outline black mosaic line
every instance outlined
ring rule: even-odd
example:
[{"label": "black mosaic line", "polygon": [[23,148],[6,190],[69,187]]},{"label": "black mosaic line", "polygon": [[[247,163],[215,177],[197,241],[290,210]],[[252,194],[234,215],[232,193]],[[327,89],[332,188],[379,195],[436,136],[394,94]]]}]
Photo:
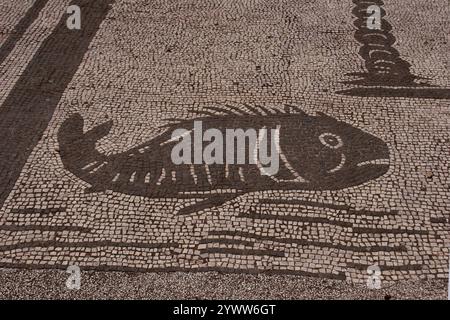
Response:
[{"label": "black mosaic line", "polygon": [[420,235],[428,235],[429,233],[428,231],[424,230],[417,230],[399,229],[395,228],[391,229],[381,228],[356,227],[354,227],[352,231],[356,233],[377,234],[404,234],[415,235],[413,234]]},{"label": "black mosaic line", "polygon": [[435,218],[430,218],[430,222],[433,223],[437,223],[446,224],[450,223],[450,219],[448,218],[442,217],[439,217]]},{"label": "black mosaic line", "polygon": [[0,231],[31,231],[35,230],[40,231],[50,231],[54,232],[67,231],[76,231],[86,233],[92,232],[90,228],[75,226],[59,226],[37,225],[27,225],[23,226],[17,225],[0,225]]},{"label": "black mosaic line", "polygon": [[[137,273],[152,272],[156,273],[179,272],[215,272],[232,273],[255,274],[278,275],[290,275],[303,276],[317,278],[322,278],[338,280],[346,280],[346,275],[342,272],[334,273],[312,272],[297,270],[283,270],[273,269],[269,270],[259,269],[237,269],[221,267],[205,267],[193,268],[171,267],[150,267],[146,268],[138,267],[100,265],[96,266],[92,265],[88,265],[86,266],[81,266],[82,271],[104,271],[102,272],[114,271],[132,273]],[[32,269],[42,270],[57,269],[66,270],[69,264],[44,264],[12,263],[0,262],[0,268],[9,268]]]},{"label": "black mosaic line", "polygon": [[141,248],[149,249],[172,248],[177,248],[179,244],[173,243],[130,243],[110,241],[91,241],[71,242],[57,241],[51,240],[53,241],[35,241],[16,243],[18,244],[6,245],[0,246],[0,252],[20,249],[41,247],[46,248],[50,247],[69,248],[84,248],[107,247],[118,247]]},{"label": "black mosaic line", "polygon": [[340,211],[340,210],[347,211],[348,214],[352,215],[356,215],[361,216],[359,215],[380,216],[389,216],[398,214],[398,210],[384,211],[375,211],[363,209],[361,210],[357,210],[347,205],[342,205],[327,203],[318,202],[301,200],[294,200],[272,199],[261,199],[259,202],[263,204],[289,205],[309,206],[313,207],[324,208]]},{"label": "black mosaic line", "polygon": [[285,257],[285,253],[282,251],[273,250],[251,249],[244,249],[224,248],[208,248],[200,250],[201,253],[216,254],[242,255],[247,256],[252,256],[250,255],[259,256],[268,256],[281,257]]},{"label": "black mosaic line", "polygon": [[215,239],[212,238],[208,239],[202,239],[200,242],[200,244],[210,244],[214,243],[221,244],[242,245],[247,246],[254,246],[255,242],[243,240],[233,239]]},{"label": "black mosaic line", "polygon": [[64,212],[66,211],[66,207],[63,207],[59,208],[27,208],[19,209],[15,208],[11,209],[11,213],[27,215],[29,214],[48,215]]},{"label": "black mosaic line", "polygon": [[440,88],[400,88],[402,89],[379,87],[359,87],[339,91],[336,93],[347,95],[369,97],[377,97],[381,96],[386,97],[400,97],[411,98],[434,99],[450,99],[450,89]]},{"label": "black mosaic line", "polygon": [[349,222],[331,220],[326,218],[318,217],[309,217],[289,215],[266,214],[258,213],[241,213],[238,217],[243,217],[251,219],[259,219],[274,220],[293,221],[305,223],[318,223],[334,225],[346,228],[349,228],[353,226],[353,224]]},{"label": "black mosaic line", "polygon": [[35,0],[32,6],[28,9],[26,13],[14,28],[10,35],[0,48],[0,65],[4,62],[16,45],[16,44],[22,37],[31,24],[37,19],[40,13],[45,6],[48,2],[48,0]]},{"label": "black mosaic line", "polygon": [[[391,266],[383,265],[379,265],[380,270],[383,271],[390,271],[388,270],[395,271],[414,271],[421,270],[423,269],[423,265],[415,264],[410,264],[408,265],[399,265]],[[372,265],[370,264],[351,263],[347,263],[347,267],[352,268],[354,268],[360,270],[366,270]]]},{"label": "black mosaic line", "polygon": [[244,238],[253,239],[256,241],[270,241],[279,243],[296,244],[303,246],[315,246],[323,248],[329,248],[349,251],[360,252],[378,252],[382,251],[387,252],[403,252],[408,251],[406,247],[402,245],[398,246],[377,246],[379,245],[372,246],[360,247],[356,246],[348,245],[337,244],[324,242],[290,238],[275,237],[259,235],[253,233],[237,231],[211,231],[208,235],[227,236],[238,236]]},{"label": "black mosaic line", "polygon": [[[111,4],[114,0],[97,1],[83,0],[74,0],[71,4],[80,6],[82,14],[82,30],[69,30],[66,25],[67,14],[64,14],[53,32],[42,44],[0,108],[0,169],[0,208],[12,189],[29,156],[41,138],[65,89],[73,77],[101,23],[107,15]],[[61,8],[65,13],[65,8]]]}]

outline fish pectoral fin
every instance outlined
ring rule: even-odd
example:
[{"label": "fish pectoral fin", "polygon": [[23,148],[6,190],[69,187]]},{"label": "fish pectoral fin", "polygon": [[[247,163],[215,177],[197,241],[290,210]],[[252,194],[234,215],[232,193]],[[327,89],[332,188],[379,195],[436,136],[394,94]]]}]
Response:
[{"label": "fish pectoral fin", "polygon": [[240,194],[218,194],[216,195],[212,195],[207,198],[200,201],[192,205],[189,205],[179,210],[178,215],[186,215],[206,209],[207,209],[219,206],[233,199],[237,198]]}]

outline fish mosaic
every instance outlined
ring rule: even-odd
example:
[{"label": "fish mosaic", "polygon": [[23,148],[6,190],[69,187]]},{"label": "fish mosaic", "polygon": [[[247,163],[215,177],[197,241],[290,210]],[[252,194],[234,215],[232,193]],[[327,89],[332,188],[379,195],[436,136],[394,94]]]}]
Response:
[{"label": "fish mosaic", "polygon": [[[86,192],[99,192],[110,190],[126,194],[154,198],[160,197],[193,198],[203,199],[194,205],[182,209],[180,213],[190,213],[206,208],[217,206],[248,192],[268,190],[336,190],[355,186],[380,177],[389,170],[389,151],[385,141],[351,125],[319,112],[314,116],[309,115],[296,106],[285,106],[283,110],[258,106],[245,105],[246,111],[230,105],[222,107],[211,107],[202,111],[195,119],[185,120],[172,119],[172,123],[166,125],[166,131],[147,142],[124,152],[107,156],[96,150],[96,143],[108,134],[113,124],[109,121],[84,133],[84,119],[78,114],[74,114],[63,122],[58,132],[59,152],[65,168],[80,179],[92,185]],[[171,158],[171,152],[177,141],[172,138],[172,133],[178,129],[192,130],[196,121],[202,121],[204,131],[214,128],[222,132],[231,128],[248,129],[279,128],[279,169],[276,174],[266,175],[258,163],[230,164],[174,164]],[[239,152],[249,153],[249,144],[245,144],[246,150],[234,150],[235,155]]]}]

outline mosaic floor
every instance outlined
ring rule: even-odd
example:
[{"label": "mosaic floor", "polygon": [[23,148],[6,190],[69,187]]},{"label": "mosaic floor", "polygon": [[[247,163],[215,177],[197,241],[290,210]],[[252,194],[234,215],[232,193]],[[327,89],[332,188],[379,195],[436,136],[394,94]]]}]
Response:
[{"label": "mosaic floor", "polygon": [[[383,281],[447,279],[450,239],[450,144],[449,9],[447,1],[314,0],[310,1],[272,0],[152,0],[70,0],[0,0],[0,259],[0,268],[64,269],[69,265],[78,265],[82,270],[183,272],[218,271],[233,273],[263,273],[328,278],[366,284],[368,266],[379,265]],[[211,128],[280,127],[280,145],[284,152],[280,172],[270,179],[253,166],[209,167],[202,165],[175,167],[170,161],[170,150],[160,143],[181,123],[190,127],[200,118]],[[371,4],[381,7],[381,28],[375,31],[365,28],[366,10]],[[68,30],[66,8],[73,3],[81,8],[81,30]]]}]

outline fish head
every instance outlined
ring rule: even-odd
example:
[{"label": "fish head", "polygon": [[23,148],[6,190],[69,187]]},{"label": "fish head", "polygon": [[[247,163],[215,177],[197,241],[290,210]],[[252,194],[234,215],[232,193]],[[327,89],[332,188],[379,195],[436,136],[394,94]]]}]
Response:
[{"label": "fish head", "polygon": [[361,184],[384,175],[389,170],[389,150],[387,144],[379,138],[353,126],[322,113],[318,113],[317,116],[309,116],[299,115],[299,118],[292,117],[289,126],[281,129],[280,136],[281,151],[292,168],[299,175],[307,180],[313,189],[337,190]]}]

